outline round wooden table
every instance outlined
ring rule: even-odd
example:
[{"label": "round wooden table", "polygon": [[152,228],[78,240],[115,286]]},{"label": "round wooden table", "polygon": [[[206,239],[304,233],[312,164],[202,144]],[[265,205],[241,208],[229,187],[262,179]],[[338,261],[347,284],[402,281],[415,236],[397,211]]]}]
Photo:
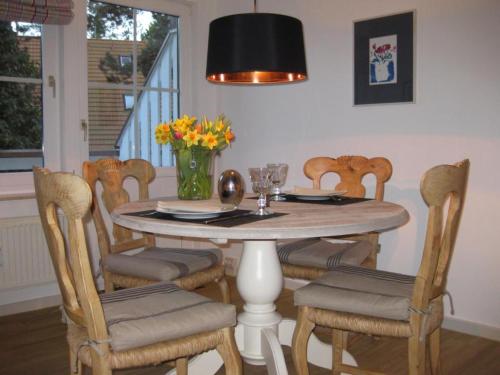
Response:
[{"label": "round wooden table", "polygon": [[[401,206],[393,203],[371,200],[347,205],[330,205],[313,203],[272,201],[271,206],[272,210],[286,215],[231,227],[220,226],[125,215],[127,213],[155,209],[157,200],[126,203],[111,214],[114,223],[134,230],[165,235],[205,238],[219,242],[229,239],[243,240],[243,251],[237,276],[237,288],[245,303],[243,312],[239,314],[236,338],[242,356],[245,361],[252,364],[266,364],[270,374],[287,374],[281,344],[290,345],[295,321],[282,319],[276,311],[275,301],[283,288],[283,277],[276,249],[276,240],[300,238],[323,237],[389,230],[405,224],[409,218],[407,211]],[[331,347],[311,338],[308,350],[311,362],[322,367],[331,367]],[[213,353],[190,362],[189,375],[213,373],[223,362]],[[256,199],[244,199],[238,208],[256,210]]]}]

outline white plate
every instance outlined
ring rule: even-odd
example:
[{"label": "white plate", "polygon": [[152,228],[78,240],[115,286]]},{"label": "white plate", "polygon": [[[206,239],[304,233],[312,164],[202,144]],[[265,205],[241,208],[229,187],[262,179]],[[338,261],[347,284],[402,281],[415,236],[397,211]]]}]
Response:
[{"label": "white plate", "polygon": [[221,215],[222,213],[231,212],[237,209],[237,207],[223,207],[217,210],[209,212],[184,211],[180,210],[169,209],[165,209],[158,207],[155,209],[160,212],[171,214],[173,217],[181,219],[207,219],[216,217]]},{"label": "white plate", "polygon": [[302,200],[316,200],[314,201],[328,200],[334,196],[340,196],[346,194],[346,191],[335,191],[329,190],[321,191],[318,189],[310,189],[310,192],[301,187],[300,192],[295,191],[291,191],[285,192],[286,195],[291,196],[297,199]]},{"label": "white plate", "polygon": [[292,196],[297,199],[300,200],[318,201],[322,201],[329,200],[332,195],[322,196],[324,195],[318,196],[306,195],[286,194]]}]

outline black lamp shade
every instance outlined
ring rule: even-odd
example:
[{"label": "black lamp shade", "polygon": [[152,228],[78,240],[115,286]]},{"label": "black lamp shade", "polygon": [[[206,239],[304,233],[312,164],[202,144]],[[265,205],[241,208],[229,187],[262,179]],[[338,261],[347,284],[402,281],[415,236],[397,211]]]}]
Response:
[{"label": "black lamp shade", "polygon": [[206,76],[207,80],[218,83],[241,84],[254,84],[285,83],[306,80],[307,74],[303,34],[301,21],[295,18],[283,15],[264,13],[247,13],[227,16],[216,19],[210,23]]}]

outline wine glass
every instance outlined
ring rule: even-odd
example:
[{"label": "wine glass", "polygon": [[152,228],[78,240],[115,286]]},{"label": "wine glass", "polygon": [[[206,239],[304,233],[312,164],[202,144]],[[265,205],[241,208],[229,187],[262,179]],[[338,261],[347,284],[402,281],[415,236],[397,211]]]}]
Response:
[{"label": "wine glass", "polygon": [[267,168],[249,168],[249,172],[252,184],[252,187],[255,192],[260,193],[257,201],[258,209],[253,214],[262,216],[271,214],[273,213],[270,209],[266,208],[267,202],[267,193],[268,195],[272,184],[271,179],[271,171]]},{"label": "wine glass", "polygon": [[280,200],[284,200],[286,199],[279,194],[282,194],[281,188],[285,183],[288,169],[288,165],[284,163],[270,163],[266,166],[271,172],[271,177],[272,187],[271,192],[272,196],[271,199],[276,201]]}]

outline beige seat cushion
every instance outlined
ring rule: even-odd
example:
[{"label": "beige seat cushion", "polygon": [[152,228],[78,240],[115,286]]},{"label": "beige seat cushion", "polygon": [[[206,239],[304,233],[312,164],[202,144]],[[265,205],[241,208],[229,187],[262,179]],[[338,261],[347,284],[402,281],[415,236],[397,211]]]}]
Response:
[{"label": "beige seat cushion", "polygon": [[236,313],[235,306],[216,302],[195,293],[183,290],[171,283],[160,283],[144,287],[125,289],[101,295],[101,300],[113,350],[120,351],[178,338],[236,325]]},{"label": "beige seat cushion", "polygon": [[367,257],[370,253],[373,245],[367,241],[346,241],[333,243],[319,238],[311,238],[287,243],[279,246],[278,253],[281,263],[289,264],[298,266],[313,267],[324,269],[331,269],[339,264],[360,265]]},{"label": "beige seat cushion", "polygon": [[337,311],[353,313],[396,320],[409,320],[409,309],[415,278],[411,276],[359,267],[341,265],[328,272],[306,286],[295,291],[294,298],[295,305],[303,305]]},{"label": "beige seat cushion", "polygon": [[218,249],[194,250],[178,248],[163,248],[153,247],[134,255],[118,254],[109,254],[104,261],[104,266],[106,270],[114,273],[139,277],[152,280],[165,281],[169,281],[192,274],[196,272],[204,270],[221,263],[222,259],[222,252]]}]

